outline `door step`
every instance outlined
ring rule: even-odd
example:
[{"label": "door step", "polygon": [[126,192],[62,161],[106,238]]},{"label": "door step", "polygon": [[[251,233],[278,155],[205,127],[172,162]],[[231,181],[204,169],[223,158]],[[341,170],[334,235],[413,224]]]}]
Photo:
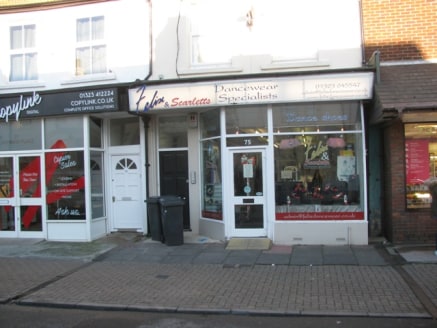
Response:
[{"label": "door step", "polygon": [[271,248],[272,242],[270,239],[266,238],[231,238],[228,242],[227,247],[226,245],[226,250],[268,250]]}]

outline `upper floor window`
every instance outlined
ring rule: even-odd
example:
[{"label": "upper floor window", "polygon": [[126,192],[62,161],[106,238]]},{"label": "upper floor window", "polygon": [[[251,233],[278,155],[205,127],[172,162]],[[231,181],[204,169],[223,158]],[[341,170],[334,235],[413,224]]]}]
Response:
[{"label": "upper floor window", "polygon": [[10,31],[10,75],[9,80],[13,81],[34,80],[38,78],[37,65],[36,38],[36,25],[32,24],[30,25],[11,26]]},{"label": "upper floor window", "polygon": [[76,25],[76,40],[77,44],[76,49],[76,75],[83,75],[101,73],[106,73],[106,46],[104,38],[104,16],[97,16],[95,17],[91,17],[78,19]]}]

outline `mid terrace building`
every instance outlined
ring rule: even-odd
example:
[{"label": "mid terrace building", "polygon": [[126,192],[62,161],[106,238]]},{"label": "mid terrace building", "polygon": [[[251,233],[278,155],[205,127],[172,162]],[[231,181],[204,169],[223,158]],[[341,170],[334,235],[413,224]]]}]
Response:
[{"label": "mid terrace building", "polygon": [[0,103],[0,223],[0,237],[39,237],[51,240],[91,241],[110,232],[130,230],[148,233],[150,226],[146,200],[157,195],[177,195],[185,198],[183,223],[185,234],[202,235],[221,240],[237,237],[266,237],[279,244],[367,244],[369,227],[365,123],[374,85],[374,68],[366,66],[363,50],[360,4],[359,0],[309,1],[166,1],[121,0],[117,1],[36,1],[37,5],[3,7],[0,24],[1,48]]}]

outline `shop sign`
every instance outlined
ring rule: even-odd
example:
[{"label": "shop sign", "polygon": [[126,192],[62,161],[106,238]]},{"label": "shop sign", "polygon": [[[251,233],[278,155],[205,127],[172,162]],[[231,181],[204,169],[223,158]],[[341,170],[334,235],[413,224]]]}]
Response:
[{"label": "shop sign", "polygon": [[145,112],[161,110],[168,110],[182,108],[187,108],[252,104],[287,102],[323,101],[340,100],[354,100],[371,99],[372,93],[373,73],[346,73],[344,74],[337,74],[270,79],[248,80],[222,82],[198,83],[154,86],[150,85],[142,85],[129,90],[130,111],[137,112]]},{"label": "shop sign", "polygon": [[29,118],[56,115],[85,113],[114,111],[118,111],[118,93],[116,88],[110,88],[106,89],[90,90],[83,91],[48,94],[41,94],[35,91],[30,94],[22,94],[14,97],[0,98],[0,120],[7,122],[13,119],[17,121],[21,118]]}]

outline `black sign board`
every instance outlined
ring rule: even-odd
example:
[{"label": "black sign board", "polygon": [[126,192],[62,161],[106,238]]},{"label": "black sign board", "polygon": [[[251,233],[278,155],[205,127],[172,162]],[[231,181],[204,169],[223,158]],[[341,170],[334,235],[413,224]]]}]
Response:
[{"label": "black sign board", "polygon": [[108,88],[104,89],[87,90],[71,92],[48,94],[41,94],[35,91],[31,94],[24,94],[14,97],[4,98],[0,98],[0,120],[6,121],[18,120],[21,118],[29,118],[56,115],[115,111],[119,110],[118,97],[118,93],[116,88]]}]

